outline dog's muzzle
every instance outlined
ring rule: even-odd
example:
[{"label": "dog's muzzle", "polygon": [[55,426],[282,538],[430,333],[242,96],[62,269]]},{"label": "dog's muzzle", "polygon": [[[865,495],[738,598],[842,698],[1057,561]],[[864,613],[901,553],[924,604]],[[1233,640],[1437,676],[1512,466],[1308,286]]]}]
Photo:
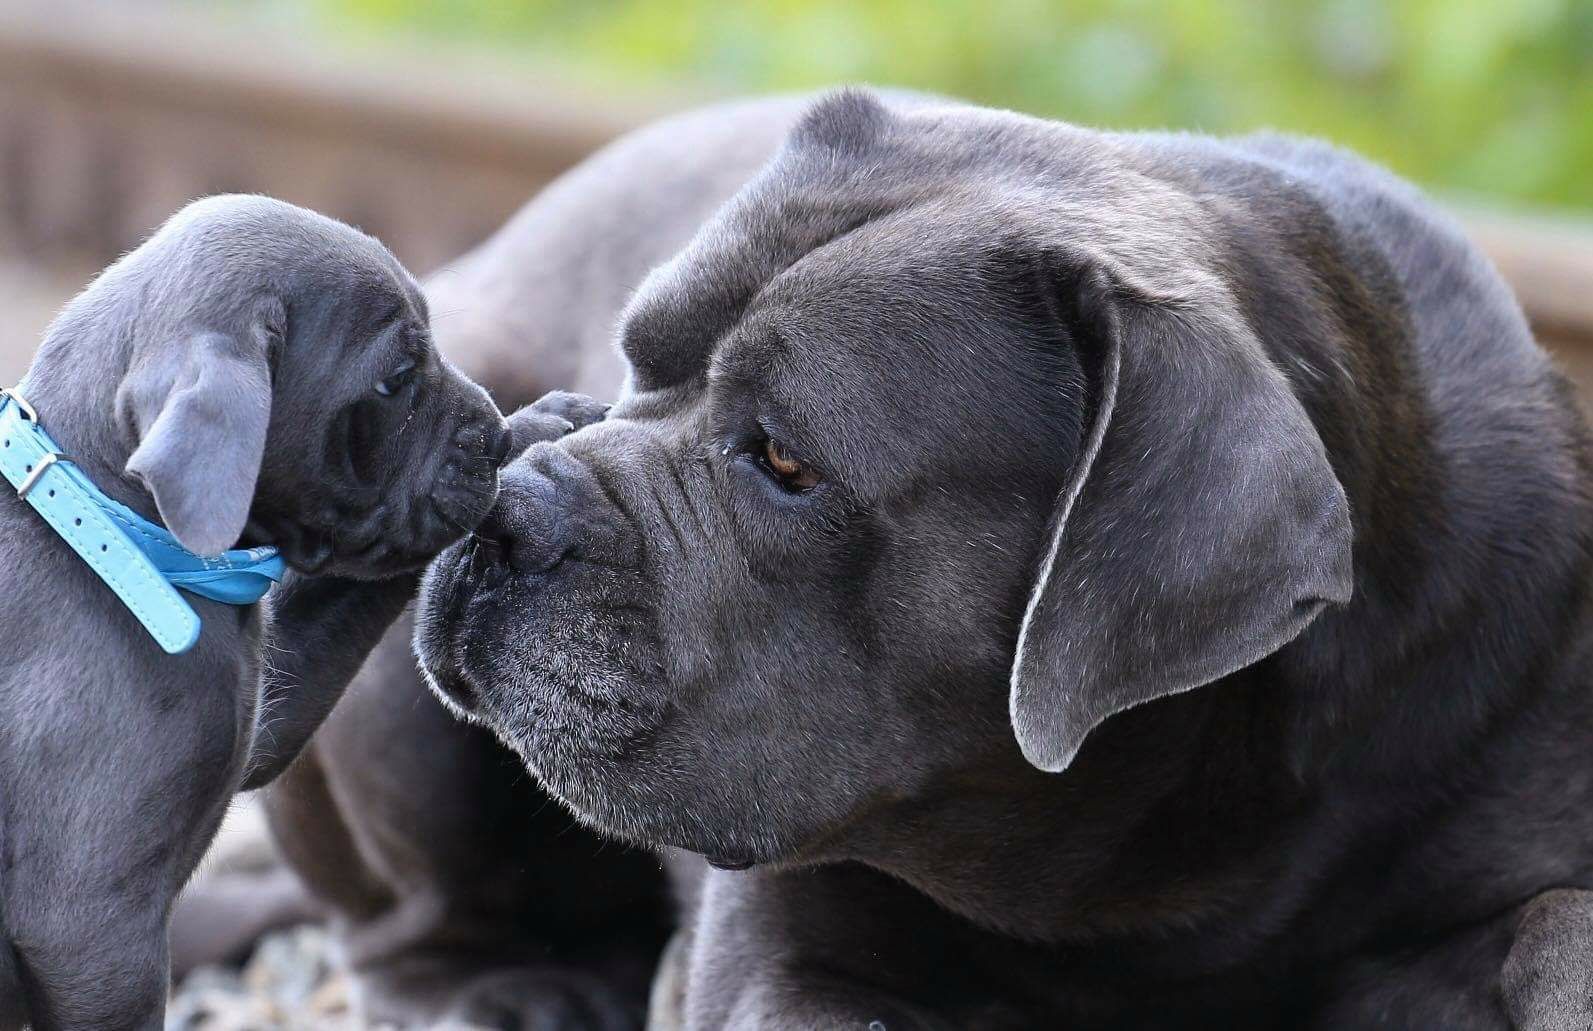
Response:
[{"label": "dog's muzzle", "polygon": [[561,508],[559,483],[542,470],[526,463],[519,463],[501,473],[498,502],[475,531],[471,561],[483,573],[504,568],[519,576],[539,576],[552,572],[570,553],[575,542],[570,521]]}]

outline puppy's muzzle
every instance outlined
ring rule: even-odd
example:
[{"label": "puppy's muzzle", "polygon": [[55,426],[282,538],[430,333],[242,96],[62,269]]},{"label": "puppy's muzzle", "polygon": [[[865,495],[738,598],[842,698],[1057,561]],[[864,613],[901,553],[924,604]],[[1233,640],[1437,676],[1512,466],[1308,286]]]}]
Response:
[{"label": "puppy's muzzle", "polygon": [[485,457],[495,469],[501,469],[513,455],[515,446],[515,433],[506,421],[500,420],[494,430],[489,430]]},{"label": "puppy's muzzle", "polygon": [[441,516],[444,525],[429,528],[433,533],[448,534],[468,530],[478,524],[490,507],[497,474],[515,453],[514,435],[506,422],[494,411],[465,422],[453,432],[450,442],[450,452],[428,492],[434,513]]}]

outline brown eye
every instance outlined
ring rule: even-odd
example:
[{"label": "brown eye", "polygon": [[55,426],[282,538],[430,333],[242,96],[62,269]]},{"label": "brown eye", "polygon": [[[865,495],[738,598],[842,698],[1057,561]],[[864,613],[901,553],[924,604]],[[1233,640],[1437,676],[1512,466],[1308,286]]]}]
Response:
[{"label": "brown eye", "polygon": [[762,456],[767,467],[783,486],[793,490],[807,490],[816,485],[820,480],[818,473],[809,466],[790,456],[774,439],[766,439]]}]

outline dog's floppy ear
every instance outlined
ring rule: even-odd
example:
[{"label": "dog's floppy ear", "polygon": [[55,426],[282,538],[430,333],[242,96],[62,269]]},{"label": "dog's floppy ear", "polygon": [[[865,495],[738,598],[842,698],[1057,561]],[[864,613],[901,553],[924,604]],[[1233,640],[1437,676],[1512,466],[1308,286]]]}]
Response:
[{"label": "dog's floppy ear", "polygon": [[1230,301],[1157,297],[1090,255],[1060,254],[1048,259],[1062,316],[1094,382],[1081,451],[1060,493],[1018,640],[1011,678],[1010,715],[1022,752],[1035,767],[1054,772],[1068,767],[1089,731],[1114,714],[1154,699],[1198,687],[1266,657],[1298,635],[1327,604],[1348,602],[1352,589],[1350,516],[1347,500],[1306,412]]},{"label": "dog's floppy ear", "polygon": [[123,425],[131,425],[139,442],[125,468],[151,491],[163,523],[186,548],[200,555],[217,556],[235,544],[244,530],[261,466],[271,414],[271,347],[280,331],[281,308],[273,304],[238,332],[198,331],[138,355],[116,398]]}]

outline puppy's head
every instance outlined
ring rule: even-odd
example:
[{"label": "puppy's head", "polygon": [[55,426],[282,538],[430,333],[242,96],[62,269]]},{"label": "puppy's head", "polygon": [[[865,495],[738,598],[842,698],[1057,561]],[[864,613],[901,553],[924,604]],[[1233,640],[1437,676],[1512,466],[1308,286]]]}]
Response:
[{"label": "puppy's head", "polygon": [[694,849],[725,865],[846,853],[847,834],[870,809],[1017,759],[1061,771],[1092,728],[1119,710],[1210,681],[1277,649],[1350,588],[1347,504],[1310,422],[1211,268],[1198,208],[1176,192],[1130,175],[1102,138],[1009,116],[962,111],[891,112],[864,95],[844,94],[815,109],[769,168],[638,293],[621,327],[633,388],[606,423],[530,451],[508,469],[489,531],[512,547],[452,549],[427,574],[416,646],[441,696],[493,728],[579,813],[608,832]]},{"label": "puppy's head", "polygon": [[425,299],[416,283],[379,242],[341,223],[268,198],[229,196],[198,201],[172,218],[148,241],[106,272],[64,315],[64,322],[92,320],[127,336],[127,370],[116,396],[117,421],[133,448],[125,469],[152,494],[162,520],[184,545],[201,554],[216,554],[242,541],[279,546],[290,565],[308,572],[374,577],[414,569],[480,520],[494,499],[497,469],[509,451],[509,432],[490,398],[443,359],[432,342]]}]

